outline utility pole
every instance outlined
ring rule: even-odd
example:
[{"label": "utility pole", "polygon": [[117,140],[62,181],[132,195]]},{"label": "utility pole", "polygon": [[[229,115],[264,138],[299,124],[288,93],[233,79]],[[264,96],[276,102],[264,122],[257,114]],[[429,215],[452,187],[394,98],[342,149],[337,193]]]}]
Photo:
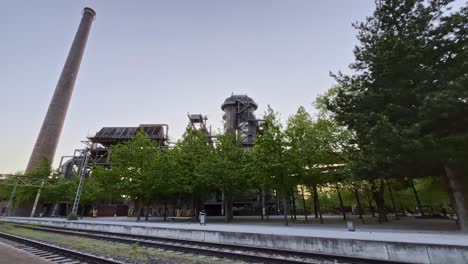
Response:
[{"label": "utility pole", "polygon": [[43,179],[39,188],[37,192],[37,193],[33,207],[31,213],[30,217],[34,217],[34,216],[37,206],[40,196],[41,192],[45,182],[45,179]]},{"label": "utility pole", "polygon": [[15,178],[15,181],[13,189],[10,196],[9,201],[8,201],[6,210],[4,214],[4,216],[11,216],[11,215],[13,208],[9,208],[13,206],[13,200],[16,193],[17,186],[18,182],[18,180],[19,179]]}]

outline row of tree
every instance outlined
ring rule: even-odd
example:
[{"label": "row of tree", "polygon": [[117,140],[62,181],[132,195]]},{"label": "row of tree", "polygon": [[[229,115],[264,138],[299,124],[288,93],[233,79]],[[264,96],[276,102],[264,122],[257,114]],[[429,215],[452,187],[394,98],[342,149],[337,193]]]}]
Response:
[{"label": "row of tree", "polygon": [[465,2],[459,10],[450,10],[451,0],[404,0],[400,1],[382,0],[378,2],[375,12],[363,22],[354,25],[358,32],[359,45],[354,49],[355,60],[351,67],[354,73],[349,75],[339,73],[334,75],[337,84],[322,100],[338,124],[347,128],[353,135],[348,157],[352,172],[358,178],[370,181],[375,189],[375,199],[378,204],[382,202],[385,180],[433,176],[443,176],[450,191],[452,201],[457,213],[461,230],[468,231],[468,44],[468,6]]},{"label": "row of tree", "polygon": [[313,189],[317,209],[318,207],[318,196],[317,185],[325,182],[322,178],[328,178],[326,182],[337,181],[345,168],[345,161],[340,152],[341,145],[348,140],[347,131],[339,128],[332,121],[320,118],[314,121],[304,108],[300,107],[297,114],[290,118],[284,130],[276,114],[270,107],[265,116],[265,126],[262,134],[258,136],[255,146],[251,149],[244,149],[235,133],[228,132],[218,137],[216,144],[209,144],[204,133],[189,127],[182,138],[173,149],[160,149],[141,131],[130,141],[111,147],[111,168],[95,167],[92,172],[92,177],[106,188],[106,193],[116,197],[125,197],[133,200],[140,209],[147,208],[156,201],[162,202],[180,196],[191,196],[191,207],[201,209],[203,202],[211,192],[219,191],[223,193],[226,222],[232,220],[232,203],[234,199],[254,189],[264,194],[273,192],[282,199],[286,224],[290,197],[297,191],[297,186]]}]

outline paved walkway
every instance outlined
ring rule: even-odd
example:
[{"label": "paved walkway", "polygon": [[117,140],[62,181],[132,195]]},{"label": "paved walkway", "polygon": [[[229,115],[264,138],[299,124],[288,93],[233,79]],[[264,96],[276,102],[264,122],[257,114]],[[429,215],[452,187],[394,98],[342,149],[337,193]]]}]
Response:
[{"label": "paved walkway", "polygon": [[[378,223],[377,219],[370,216],[365,216],[364,222],[356,216],[352,215],[347,219],[353,221],[357,231],[382,232],[402,232],[438,234],[459,234],[459,230],[453,219],[420,219],[413,217],[402,217],[398,220],[394,220],[392,216],[388,216],[389,222],[383,223]],[[309,216],[306,222],[303,216],[298,216],[296,221],[289,221],[289,228],[307,228],[324,230],[347,231],[347,226],[341,215],[326,215],[324,218],[324,224],[320,224],[318,219]],[[270,216],[268,222],[265,217],[263,222],[259,216],[236,216],[233,221],[227,225],[232,226],[241,225],[246,226],[250,226],[284,227],[284,223],[283,216]],[[121,222],[140,223],[171,224],[169,218],[165,223],[162,217],[151,217],[146,222],[143,216],[140,222],[136,222],[136,217],[97,217],[99,218],[84,217],[83,220]],[[226,225],[223,217],[211,216],[206,218],[208,226],[217,225]],[[178,222],[182,224],[193,225],[197,225],[197,223],[188,223]]]},{"label": "paved walkway", "polygon": [[[153,218],[148,222],[143,221],[135,222],[135,218],[119,217],[115,218],[111,217],[109,218],[85,218],[74,223],[80,223],[110,225],[125,225],[175,229],[194,230],[220,231],[225,232],[250,233],[303,236],[312,237],[333,238],[399,242],[433,244],[456,245],[468,246],[468,235],[462,234],[455,230],[447,231],[445,229],[415,230],[409,228],[419,226],[425,223],[430,224],[432,228],[437,228],[437,226],[454,225],[451,220],[444,220],[445,222],[436,221],[433,219],[420,219],[408,218],[401,220],[395,220],[396,224],[393,223],[380,225],[376,224],[362,225],[358,224],[355,232],[351,232],[346,229],[346,223],[338,218],[325,220],[332,224],[299,224],[296,222],[289,226],[282,226],[280,221],[273,219],[271,223],[267,224],[258,221],[246,221],[230,223],[228,224],[216,221],[216,218],[208,219],[207,226],[202,226],[196,223],[174,223],[162,222],[157,219]],[[57,218],[32,218],[10,217],[9,219],[25,220],[66,222],[68,220]],[[406,228],[394,228],[398,226],[406,226]],[[360,222],[355,219],[354,222]]]},{"label": "paved walkway", "polygon": [[0,242],[0,264],[32,264],[30,263],[39,264],[49,264],[54,263],[47,260],[41,258],[34,255],[21,250],[17,249],[10,245]]}]

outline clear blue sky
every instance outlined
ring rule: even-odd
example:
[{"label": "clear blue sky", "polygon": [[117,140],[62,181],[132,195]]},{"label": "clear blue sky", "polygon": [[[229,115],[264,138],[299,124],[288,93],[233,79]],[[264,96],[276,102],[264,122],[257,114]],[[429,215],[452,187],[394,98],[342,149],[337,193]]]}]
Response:
[{"label": "clear blue sky", "polygon": [[224,99],[232,93],[248,94],[259,103],[259,117],[269,103],[285,119],[303,105],[310,111],[315,97],[329,88],[334,83],[328,72],[345,71],[353,59],[352,49],[356,43],[355,32],[350,23],[364,19],[374,8],[374,0],[329,1],[293,0],[289,1],[259,0],[224,1],[220,0],[152,1],[3,1],[0,19],[0,85],[1,93],[0,116],[0,172],[9,173],[24,170],[81,17],[82,7],[89,6],[96,10],[97,18],[92,28],[55,159],[55,166],[62,155],[72,154],[74,149],[82,146],[80,141],[93,134],[104,126],[135,126],[141,123],[169,123],[171,140],[179,139],[187,123],[187,112],[207,114],[213,128],[221,127],[222,113],[220,106]]}]

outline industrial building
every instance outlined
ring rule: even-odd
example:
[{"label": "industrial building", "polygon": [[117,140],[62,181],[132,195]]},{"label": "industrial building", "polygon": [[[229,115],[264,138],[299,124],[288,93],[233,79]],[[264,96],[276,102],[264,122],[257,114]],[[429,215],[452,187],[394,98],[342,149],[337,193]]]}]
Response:
[{"label": "industrial building", "polygon": [[244,147],[252,147],[257,133],[259,131],[260,127],[261,120],[257,120],[254,113],[258,107],[254,100],[246,95],[232,95],[226,99],[222,105],[221,108],[225,113],[223,117],[226,123],[226,131],[234,131],[239,136]]},{"label": "industrial building", "polygon": [[[93,136],[82,142],[85,146],[84,148],[75,150],[73,156],[62,156],[59,167],[60,173],[67,178],[71,175],[79,175],[80,170],[86,171],[86,174],[92,166],[97,166],[109,167],[110,149],[111,145],[119,144],[134,138],[139,129],[143,129],[143,130],[151,140],[153,140],[158,147],[163,148],[168,147],[168,125],[164,124],[142,124],[136,127],[103,127]],[[88,160],[84,164],[85,156],[88,156]]]},{"label": "industrial building", "polygon": [[[169,140],[169,126],[165,124],[143,124],[135,127],[103,127],[94,135],[89,137],[83,141],[84,148],[76,149],[73,155],[67,156],[63,156],[60,161],[59,169],[63,177],[68,178],[73,175],[80,175],[84,178],[89,177],[90,167],[97,166],[110,167],[110,151],[112,146],[129,140],[133,138],[139,129],[143,129],[150,139],[154,141],[156,146],[162,149],[171,147]],[[261,131],[261,126],[263,121],[256,119],[254,112],[259,107],[254,100],[246,95],[232,95],[226,99],[220,107],[224,112],[225,127],[226,131],[232,131],[236,133],[242,142],[242,146],[248,149],[254,145],[256,135]],[[189,124],[191,128],[202,131],[206,136],[207,144],[215,144],[217,136],[212,133],[211,128],[207,124],[207,117],[201,114],[188,114]],[[126,215],[128,211],[132,211],[133,206],[130,201],[113,201],[113,204],[102,203],[98,207],[99,216],[118,215]],[[259,198],[257,194],[252,192],[252,194],[233,202],[234,215],[245,214],[252,214],[256,209]],[[204,207],[206,212],[211,215],[222,215],[224,212],[223,194],[214,192],[209,195],[211,197],[204,202]],[[177,197],[177,205],[175,205],[173,211],[177,207],[188,206],[190,202],[191,197]],[[69,210],[64,210],[64,205],[60,205],[61,209],[49,210],[46,214],[53,214],[60,212],[64,213]],[[153,213],[157,214],[161,212],[163,205],[154,205],[152,209]]]}]

